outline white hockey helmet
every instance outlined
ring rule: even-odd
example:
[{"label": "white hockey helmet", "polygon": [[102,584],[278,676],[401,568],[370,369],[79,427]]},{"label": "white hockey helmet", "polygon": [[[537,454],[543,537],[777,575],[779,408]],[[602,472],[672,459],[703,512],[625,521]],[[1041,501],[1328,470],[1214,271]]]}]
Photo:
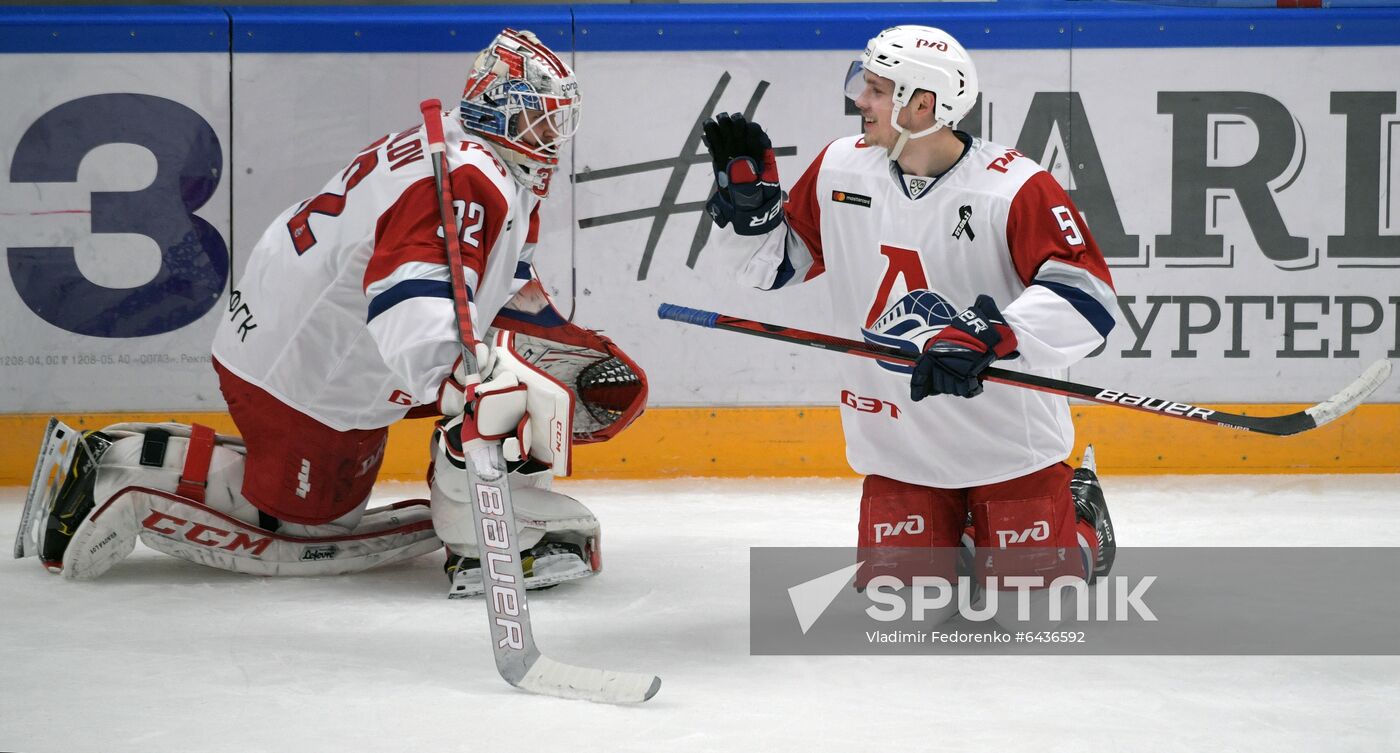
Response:
[{"label": "white hockey helmet", "polygon": [[[846,83],[846,96],[855,100],[864,87],[862,70],[892,80],[894,85],[891,124],[901,135],[898,143],[891,153],[891,159],[896,159],[907,140],[928,135],[943,127],[951,128],[972,109],[978,95],[978,80],[975,67],[968,53],[954,37],[939,28],[915,25],[903,25],[886,29],[868,42],[860,60],[852,64]],[[930,91],[935,97],[935,122],[931,127],[912,134],[897,124],[898,114],[918,90]]]},{"label": "white hockey helmet", "polygon": [[558,165],[560,149],[575,133],[579,123],[581,101],[574,71],[531,32],[505,29],[478,56],[465,85],[459,110],[459,117],[464,127],[495,144],[517,180],[542,195],[547,191],[551,172]]}]

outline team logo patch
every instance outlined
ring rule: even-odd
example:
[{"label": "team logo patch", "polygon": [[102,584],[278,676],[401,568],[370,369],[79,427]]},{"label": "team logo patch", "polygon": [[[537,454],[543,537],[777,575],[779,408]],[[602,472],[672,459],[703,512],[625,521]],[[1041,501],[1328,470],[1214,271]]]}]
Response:
[{"label": "team logo patch", "polygon": [[872,199],[868,196],[841,191],[832,191],[832,200],[835,202],[852,204],[869,208],[872,204]]},{"label": "team logo patch", "polygon": [[[958,315],[959,309],[938,293],[928,290],[915,290],[906,294],[897,301],[869,327],[861,328],[866,343],[896,348],[911,355],[921,354],[925,343],[941,330]],[[913,365],[876,360],[878,364],[887,371],[904,374],[912,373]]]},{"label": "team logo patch", "polygon": [[952,233],[952,237],[960,238],[965,232],[969,241],[975,241],[975,235],[969,224],[972,214],[972,207],[969,205],[964,205],[959,210],[959,221]]}]

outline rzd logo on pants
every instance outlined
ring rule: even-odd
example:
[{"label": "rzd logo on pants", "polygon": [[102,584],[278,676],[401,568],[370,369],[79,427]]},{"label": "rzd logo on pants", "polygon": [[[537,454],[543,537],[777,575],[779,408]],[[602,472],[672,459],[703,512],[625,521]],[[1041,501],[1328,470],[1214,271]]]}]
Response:
[{"label": "rzd logo on pants", "polygon": [[1009,530],[996,530],[999,548],[1005,548],[1010,544],[1018,544],[1030,541],[1046,541],[1049,537],[1049,526],[1047,521],[1036,521],[1032,527],[1021,531]]},{"label": "rzd logo on pants", "polygon": [[918,515],[909,515],[907,519],[894,523],[876,523],[873,528],[876,543],[880,543],[884,538],[907,534],[916,535],[922,533],[925,529],[924,519]]}]

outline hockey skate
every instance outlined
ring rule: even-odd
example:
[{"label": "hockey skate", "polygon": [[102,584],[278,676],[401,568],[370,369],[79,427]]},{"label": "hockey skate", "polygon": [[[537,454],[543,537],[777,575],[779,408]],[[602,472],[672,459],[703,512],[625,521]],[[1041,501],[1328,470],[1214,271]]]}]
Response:
[{"label": "hockey skate", "polygon": [[[581,545],[565,541],[546,538],[522,553],[522,563],[527,590],[540,590],[550,588],[558,584],[591,576],[597,572],[590,563],[592,559],[586,550],[591,549],[590,542]],[[449,552],[444,568],[451,582],[449,598],[464,598],[478,595],[484,592],[480,560]]]},{"label": "hockey skate", "polygon": [[99,431],[78,432],[52,417],[46,429],[16,536],[14,556],[20,558],[37,554],[45,568],[56,573],[62,571],[64,555],[79,525],[94,506],[93,490],[99,460],[113,442],[112,438]]},{"label": "hockey skate", "polygon": [[1113,526],[1097,476],[1093,446],[1086,447],[1082,465],[1075,470],[1070,485],[1077,518],[1091,523],[1094,527],[1098,538],[1099,546],[1089,582],[1109,574],[1114,560],[1116,549]]}]

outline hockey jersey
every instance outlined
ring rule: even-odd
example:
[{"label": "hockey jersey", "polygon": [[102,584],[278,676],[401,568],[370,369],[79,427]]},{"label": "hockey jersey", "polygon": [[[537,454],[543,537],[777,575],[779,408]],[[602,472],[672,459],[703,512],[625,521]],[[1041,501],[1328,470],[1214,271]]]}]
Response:
[{"label": "hockey jersey", "polygon": [[[399,420],[413,405],[433,403],[459,352],[453,297],[430,158],[422,125],[372,142],[317,195],[287,209],[274,220],[255,245],[230,300],[230,315],[216,333],[212,354],[225,368],[298,410],[337,430],[380,428]],[[443,115],[448,163],[475,333],[480,339],[500,308],[532,277],[531,258],[538,235],[538,197],[514,180],[486,142],[465,131],[453,115]]]},{"label": "hockey jersey", "polygon": [[[839,336],[891,344],[902,336],[889,325],[916,317],[923,335],[914,348],[983,293],[992,296],[1019,340],[1019,355],[996,365],[1061,378],[1066,367],[1098,348],[1114,325],[1117,306],[1109,271],[1079,212],[1054,177],[1017,151],[960,134],[968,145],[954,166],[937,179],[903,175],[884,149],[868,147],[859,136],[837,140],[824,149],[791,190],[785,209],[786,226],[758,238],[721,234],[745,284],[772,290],[821,277],[830,291],[830,331]],[[992,383],[975,399],[935,396],[914,404],[909,397],[909,367],[857,358],[834,359],[848,460],[855,471],[927,486],[955,488],[993,483],[1021,476],[1066,459],[1075,438],[1066,398]]]}]

